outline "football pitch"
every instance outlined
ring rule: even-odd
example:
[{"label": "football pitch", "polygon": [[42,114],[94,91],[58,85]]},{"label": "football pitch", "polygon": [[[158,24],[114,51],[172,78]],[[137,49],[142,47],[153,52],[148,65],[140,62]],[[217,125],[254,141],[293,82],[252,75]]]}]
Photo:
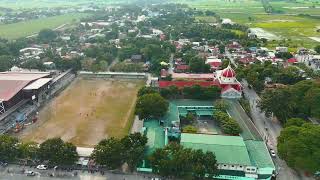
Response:
[{"label": "football pitch", "polygon": [[64,140],[73,143],[78,146],[88,147],[92,147],[104,138],[113,137],[122,137],[128,133],[131,127],[134,117],[134,109],[138,91],[145,83],[144,81],[132,80],[79,79],[80,78],[75,81],[57,97],[45,106],[39,113],[38,122],[25,129],[19,136],[24,141],[34,141],[40,143],[49,138],[60,137]]}]

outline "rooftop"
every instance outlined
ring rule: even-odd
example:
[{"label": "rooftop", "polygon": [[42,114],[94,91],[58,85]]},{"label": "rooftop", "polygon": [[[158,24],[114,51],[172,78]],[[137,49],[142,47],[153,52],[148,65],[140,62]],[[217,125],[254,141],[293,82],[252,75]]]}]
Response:
[{"label": "rooftop", "polygon": [[246,139],[245,143],[247,147],[250,159],[251,159],[252,164],[259,168],[259,169],[264,168],[275,168],[272,160],[270,156],[267,148],[264,142],[263,141],[247,140]]},{"label": "rooftop", "polygon": [[251,162],[248,154],[247,149],[242,137],[238,136],[229,136],[215,135],[199,134],[195,134],[181,133],[181,144],[188,148],[197,149],[201,149],[205,151],[210,151],[215,153],[216,157],[218,163],[223,164],[231,164],[246,165],[250,166]]},{"label": "rooftop", "polygon": [[4,101],[8,101],[9,100],[14,96],[22,89],[30,83],[30,82],[35,80],[41,78],[45,77],[49,75],[49,73],[19,73],[5,72],[1,72],[0,75],[0,99]]},{"label": "rooftop", "polygon": [[49,75],[49,73],[45,72],[13,72],[0,72],[0,80],[10,80],[27,81],[31,81],[37,79],[42,78]]},{"label": "rooftop", "polygon": [[43,86],[52,80],[52,78],[41,78],[37,80],[30,84],[26,87],[25,86],[24,90],[33,90],[41,88]]},{"label": "rooftop", "polygon": [[212,73],[204,74],[191,74],[187,73],[189,74],[185,73],[172,73],[172,78],[175,79],[213,79],[213,75]]}]

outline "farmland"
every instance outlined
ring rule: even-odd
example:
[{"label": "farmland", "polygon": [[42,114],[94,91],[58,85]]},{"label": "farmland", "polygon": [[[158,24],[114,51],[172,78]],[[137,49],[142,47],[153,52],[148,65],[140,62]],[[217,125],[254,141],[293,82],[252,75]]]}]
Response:
[{"label": "farmland", "polygon": [[45,28],[55,28],[63,24],[65,24],[72,23],[84,17],[88,16],[88,14],[84,13],[74,13],[72,14],[62,15],[45,18],[39,19],[20,22],[17,23],[0,25],[0,37],[8,39],[15,39],[28,36],[36,33]]},{"label": "farmland", "polygon": [[[295,3],[283,1],[279,2],[273,1],[270,2],[276,14],[266,14],[260,1],[254,1],[250,0],[238,1],[212,0],[200,0],[196,1],[180,0],[179,2],[188,4],[193,7],[204,10],[211,10],[217,13],[221,18],[229,18],[238,23],[253,27],[261,28],[291,42],[288,45],[296,47],[303,46],[309,48],[314,47],[317,43],[316,41],[311,39],[310,37],[320,37],[320,33],[316,31],[320,24],[320,18],[316,17],[301,15],[306,14],[320,16],[320,11],[319,7],[312,7],[312,2],[301,2]],[[201,16],[196,19],[208,21],[209,23],[214,21],[209,17]],[[270,42],[268,46],[271,47],[277,46],[278,42]]]},{"label": "farmland", "polygon": [[124,80],[112,80],[94,79],[90,80],[84,79],[78,79],[65,90],[57,97],[42,109],[39,114],[39,122],[27,128],[19,135],[23,140],[28,141],[32,140],[40,143],[49,138],[56,137],[60,137],[64,140],[71,142],[78,146],[91,147],[98,143],[101,139],[109,137],[122,137],[128,133],[133,121],[135,102],[138,89],[144,85],[144,81]]}]

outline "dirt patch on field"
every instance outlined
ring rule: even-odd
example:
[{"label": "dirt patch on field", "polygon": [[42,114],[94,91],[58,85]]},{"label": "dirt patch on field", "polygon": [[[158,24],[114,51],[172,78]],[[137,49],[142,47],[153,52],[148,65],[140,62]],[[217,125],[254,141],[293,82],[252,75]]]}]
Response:
[{"label": "dirt patch on field", "polygon": [[90,80],[78,79],[56,98],[40,111],[38,122],[25,129],[19,136],[25,141],[32,140],[40,143],[49,138],[56,137],[61,137],[63,140],[72,142],[78,146],[93,146],[98,143],[101,139],[113,136],[114,137],[121,137],[128,133],[130,120],[135,105],[137,90],[144,85],[143,81],[108,80],[98,79]]}]

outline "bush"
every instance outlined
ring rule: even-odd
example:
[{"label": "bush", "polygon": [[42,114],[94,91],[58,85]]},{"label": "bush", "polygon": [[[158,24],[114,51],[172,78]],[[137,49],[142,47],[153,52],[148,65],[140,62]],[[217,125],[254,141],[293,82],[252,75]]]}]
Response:
[{"label": "bush", "polygon": [[196,127],[191,125],[188,125],[182,128],[184,129],[182,130],[184,134],[185,133],[197,133],[197,128]]}]

